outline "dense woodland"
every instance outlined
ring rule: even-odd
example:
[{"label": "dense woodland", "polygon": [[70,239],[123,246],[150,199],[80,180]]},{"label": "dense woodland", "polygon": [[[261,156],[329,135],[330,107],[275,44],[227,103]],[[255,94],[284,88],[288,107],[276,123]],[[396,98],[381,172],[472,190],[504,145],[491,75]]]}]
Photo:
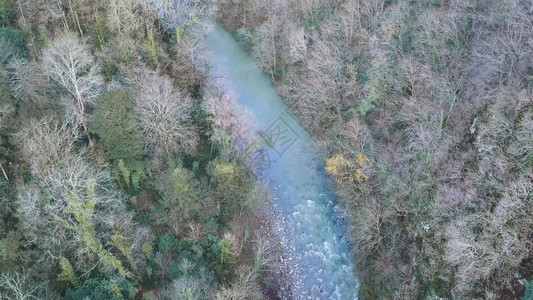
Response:
[{"label": "dense woodland", "polygon": [[276,278],[270,278],[275,239],[271,238],[266,212],[269,196],[266,188],[252,177],[246,156],[236,151],[237,141],[246,134],[234,102],[208,78],[199,41],[209,31],[198,20],[205,16],[214,18],[215,7],[208,3],[158,4],[135,0],[85,1],[0,0],[0,171],[0,299],[102,299],[262,299],[279,289]]},{"label": "dense woodland", "polygon": [[360,295],[362,299],[521,299],[533,299],[533,51],[533,0],[311,0],[247,1],[231,0],[220,6],[222,21],[275,82],[279,92],[302,122],[321,142],[327,165],[352,224],[351,229],[357,272],[362,284]]},{"label": "dense woodland", "polygon": [[249,157],[238,150],[238,140],[251,138],[234,100],[209,79],[200,41],[210,30],[202,18],[214,19],[229,31],[271,78],[293,112],[319,142],[334,187],[347,214],[362,299],[533,299],[533,0],[185,0],[177,1],[113,0],[0,0],[0,299],[275,299],[285,280],[276,275],[277,242],[270,232],[267,214],[269,191],[251,175]]}]

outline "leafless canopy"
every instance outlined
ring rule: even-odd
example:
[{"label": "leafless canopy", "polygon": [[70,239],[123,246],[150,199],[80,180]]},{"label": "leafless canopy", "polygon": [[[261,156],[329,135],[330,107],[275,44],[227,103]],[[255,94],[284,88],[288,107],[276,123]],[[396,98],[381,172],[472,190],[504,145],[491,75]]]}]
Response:
[{"label": "leafless canopy", "polygon": [[44,51],[44,71],[53,79],[69,92],[68,93],[75,99],[77,109],[76,112],[78,121],[86,133],[88,129],[85,115],[87,106],[93,104],[95,99],[100,95],[100,90],[103,83],[103,78],[100,73],[100,67],[86,45],[81,42],[77,36],[70,32],[66,32],[54,40],[49,48]]},{"label": "leafless canopy", "polygon": [[223,93],[213,86],[207,94],[204,104],[205,111],[208,113],[208,119],[212,122],[214,129],[211,135],[211,139],[224,147],[231,152],[234,151],[238,143],[242,143],[249,144],[253,138],[255,133],[253,116],[237,103],[234,95],[227,93]]},{"label": "leafless canopy", "polygon": [[73,145],[77,138],[77,134],[76,129],[71,127],[66,121],[60,121],[47,117],[39,120],[31,120],[24,126],[20,130],[16,135],[18,143],[21,147],[22,158],[29,164],[33,175],[39,178],[43,178],[50,168],[60,162],[72,149]]},{"label": "leafless canopy", "polygon": [[164,75],[158,75],[155,71],[145,70],[140,70],[129,80],[134,84],[136,92],[134,107],[139,125],[147,141],[146,150],[149,153],[159,153],[168,154],[178,151],[182,151],[189,152],[193,151],[197,143],[198,137],[196,128],[191,124],[190,119],[191,110],[193,105],[191,98],[180,91],[174,85],[172,79]]}]

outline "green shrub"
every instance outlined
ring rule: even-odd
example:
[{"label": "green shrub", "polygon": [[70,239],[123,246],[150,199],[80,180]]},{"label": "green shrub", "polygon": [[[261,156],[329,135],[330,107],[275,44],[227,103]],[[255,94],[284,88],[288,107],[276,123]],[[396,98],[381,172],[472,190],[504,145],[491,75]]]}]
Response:
[{"label": "green shrub", "polygon": [[133,99],[129,93],[123,90],[115,90],[110,92],[105,93],[98,99],[91,128],[92,131],[100,138],[99,142],[101,143],[111,159],[116,160],[123,159],[125,163],[132,160],[140,160],[142,157],[142,144],[134,126],[132,118]]},{"label": "green shrub", "polygon": [[175,261],[171,261],[168,266],[167,269],[168,277],[173,280],[174,280],[180,277],[181,275],[181,269],[180,265],[176,262]]},{"label": "green shrub", "polygon": [[159,65],[159,60],[157,48],[157,43],[153,33],[153,29],[148,29],[147,32],[147,42],[149,58],[154,65],[157,66]]},{"label": "green shrub", "polygon": [[4,175],[0,173],[0,199],[5,199],[9,197],[10,193],[10,185],[9,181],[4,178],[3,176]]},{"label": "green shrub", "polygon": [[63,257],[60,261],[60,267],[62,271],[58,276],[59,281],[63,281],[74,284],[78,281],[73,268],[72,265],[68,259],[64,258]]},{"label": "green shrub", "polygon": [[25,36],[27,41],[32,41],[27,44],[28,52],[33,53],[38,53],[42,51],[49,44],[50,40],[47,33],[45,28],[36,23],[31,23],[28,27],[23,28],[24,32],[24,36]]},{"label": "green shrub", "polygon": [[200,170],[200,166],[198,161],[194,161],[192,167],[192,172],[197,175],[199,174]]},{"label": "green shrub", "polygon": [[67,290],[65,297],[66,300],[77,300],[81,299],[100,300],[115,300],[134,299],[135,295],[135,289],[132,283],[122,277],[115,280],[112,280],[101,277],[94,277],[86,280],[81,284],[74,287],[74,288]]},{"label": "green shrub", "polygon": [[22,250],[21,248],[23,245],[22,235],[17,231],[10,231],[4,239],[0,239],[0,273],[12,271],[17,267],[17,261],[21,254]]},{"label": "green shrub", "polygon": [[246,199],[250,192],[253,186],[251,178],[243,167],[235,162],[217,159],[209,163],[208,168],[208,173],[216,184],[217,191],[222,195],[223,199],[220,209],[226,214],[230,214],[243,207],[246,202]]},{"label": "green shrub", "polygon": [[439,0],[426,0],[422,1],[416,0],[408,0],[407,2],[412,8],[417,9],[417,13],[420,13],[420,10],[430,9],[434,9],[439,8],[442,4],[443,1]]},{"label": "green shrub", "polygon": [[99,137],[99,141],[111,159],[117,162],[118,174],[118,181],[124,184],[126,188],[134,187],[136,189],[140,188],[140,180],[145,177],[144,170],[144,165],[142,161],[142,143],[135,129],[131,114],[133,103],[131,95],[127,92],[123,90],[115,90],[104,94],[98,99],[91,128],[92,131]]},{"label": "green shrub", "polygon": [[303,17],[302,21],[303,25],[306,30],[316,31],[320,31],[320,26],[323,21],[334,16],[334,8],[332,7],[320,7],[315,10],[311,13]]},{"label": "green shrub", "polygon": [[142,251],[146,257],[147,259],[151,259],[153,255],[153,248],[152,244],[148,243],[144,243],[142,247]]},{"label": "green shrub", "polygon": [[173,171],[168,170],[156,176],[155,185],[162,197],[161,203],[166,212],[173,220],[180,221],[190,220],[199,217],[208,217],[210,212],[209,206],[211,202],[209,195],[202,195],[202,188],[192,172],[182,167],[176,167]]},{"label": "green shrub", "polygon": [[367,92],[365,98],[359,103],[358,108],[359,113],[364,116],[379,106],[386,105],[402,94],[403,91],[406,86],[406,78],[400,69],[394,66],[392,62],[373,61],[372,65],[369,71],[369,82],[367,86]]},{"label": "green shrub", "polygon": [[189,240],[182,239],[177,242],[177,246],[173,249],[173,255],[177,257],[179,257],[183,252],[188,251],[190,250],[192,246],[192,242]]},{"label": "green shrub", "polygon": [[233,244],[231,239],[224,239],[222,243],[221,251],[220,255],[220,259],[221,263],[228,263],[232,262],[232,252]]},{"label": "green shrub", "polygon": [[139,189],[141,180],[146,177],[144,170],[144,165],[142,161],[130,159],[125,161],[129,162],[126,164],[123,159],[119,159],[117,165],[118,170],[116,174],[116,178],[119,183],[123,184],[126,189],[132,187],[135,189]]},{"label": "green shrub", "polygon": [[204,225],[208,233],[210,233],[215,234],[218,230],[220,225],[218,221],[218,218],[214,217],[207,220]]},{"label": "green shrub", "polygon": [[118,163],[118,169],[121,175],[122,175],[121,177],[125,184],[128,186],[130,185],[130,180],[131,174],[130,170],[126,167],[123,160],[121,158]]},{"label": "green shrub", "polygon": [[174,239],[171,235],[167,234],[165,234],[159,238],[158,249],[161,253],[166,253],[170,252],[172,248],[174,243]]},{"label": "green shrub", "polygon": [[[12,127],[16,111],[15,107],[15,102],[12,96],[11,89],[10,81],[7,75],[0,71],[0,142],[0,164],[3,164],[5,170],[6,157],[11,156],[9,151],[12,146],[9,142],[12,135]],[[5,180],[4,174],[0,171],[0,180]],[[0,196],[2,195],[0,191]],[[0,186],[2,185],[0,182]]]},{"label": "green shrub", "polygon": [[13,57],[23,58],[27,56],[26,45],[22,33],[18,30],[14,29],[10,27],[4,27],[0,29],[0,50],[2,53],[2,58],[0,58],[2,63],[6,63]]},{"label": "green shrub", "polygon": [[13,16],[13,10],[11,4],[8,0],[0,0],[0,24],[1,26],[5,26],[9,24]]},{"label": "green shrub", "polygon": [[245,51],[250,52],[254,46],[255,47],[258,43],[257,39],[251,31],[245,28],[240,28],[236,31],[235,35],[235,39],[239,42]]},{"label": "green shrub", "polygon": [[533,300],[533,280],[532,280],[525,282],[525,292],[521,299],[524,300]]},{"label": "green shrub", "polygon": [[197,244],[193,244],[195,245],[192,245],[191,249],[194,253],[196,257],[196,259],[200,259],[203,255],[204,254],[204,250],[201,245]]}]

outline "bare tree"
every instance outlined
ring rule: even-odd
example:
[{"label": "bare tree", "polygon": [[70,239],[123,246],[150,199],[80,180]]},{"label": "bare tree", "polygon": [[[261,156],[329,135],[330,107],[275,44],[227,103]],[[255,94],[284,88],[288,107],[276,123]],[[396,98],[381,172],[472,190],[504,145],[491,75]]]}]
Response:
[{"label": "bare tree", "polygon": [[33,175],[38,178],[42,179],[51,168],[59,163],[72,149],[73,145],[77,138],[77,130],[64,121],[59,121],[50,117],[46,117],[39,120],[32,119],[23,126],[16,135],[16,139],[21,149],[22,157],[30,166]]},{"label": "bare tree", "polygon": [[171,299],[182,299],[197,300],[208,299],[213,285],[204,278],[183,277],[174,281],[173,283],[167,292],[168,297]]},{"label": "bare tree", "polygon": [[[132,224],[132,216],[124,211],[119,195],[108,189],[111,179],[108,173],[94,169],[77,154],[71,154],[48,172],[38,186],[28,187],[21,191],[18,201],[18,217],[25,236],[28,241],[37,245],[43,250],[40,257],[40,261],[49,262],[56,262],[62,257],[75,255],[75,267],[79,270],[85,272],[99,264],[116,269],[124,276],[132,275],[120,264],[118,259],[108,251],[104,245],[112,244],[112,232],[120,234],[120,241],[129,241],[133,240],[129,235]],[[115,247],[121,247],[122,242]]]},{"label": "bare tree", "polygon": [[107,221],[107,216],[113,212],[114,207],[119,203],[110,191],[106,191],[103,187],[111,181],[110,176],[105,172],[95,170],[77,154],[65,154],[61,161],[57,162],[43,175],[38,186],[27,188],[21,192],[18,201],[19,205],[18,212],[22,227],[25,231],[25,235],[28,240],[39,245],[46,251],[44,258],[56,257],[65,251],[74,250],[80,257],[87,256],[88,249],[82,247],[83,243],[82,237],[76,236],[66,224],[77,224],[73,215],[73,206],[71,197],[75,196],[83,202],[87,201],[88,187],[92,184],[97,184],[95,203],[97,207],[106,207],[105,215],[95,214],[95,222],[101,224]]},{"label": "bare tree", "polygon": [[86,193],[87,188],[91,182],[96,182],[100,184],[107,184],[112,181],[108,173],[102,170],[95,169],[86,162],[81,155],[76,153],[74,154],[68,154],[62,157],[61,161],[57,162],[46,174],[41,184],[47,188],[55,199],[62,199],[73,193],[82,194]]},{"label": "bare tree", "polygon": [[110,0],[106,12],[107,21],[112,31],[117,31],[122,37],[124,33],[128,35],[134,32],[138,32],[148,24],[152,23],[157,16],[156,8],[151,1],[129,0]]},{"label": "bare tree", "polygon": [[134,109],[136,113],[138,122],[147,141],[146,150],[149,153],[156,153],[160,152],[168,154],[178,151],[192,152],[196,146],[198,138],[197,129],[191,123],[190,116],[193,104],[191,98],[180,91],[174,86],[171,78],[165,75],[161,76],[154,71],[142,70],[129,80],[136,86],[136,93]]},{"label": "bare tree", "polygon": [[100,73],[100,67],[86,45],[81,42],[77,36],[70,32],[66,32],[54,40],[51,46],[44,51],[44,71],[47,74],[69,92],[74,99],[76,104],[76,114],[77,120],[84,130],[84,134],[88,134],[88,124],[86,115],[88,106],[94,103],[94,101],[100,94],[101,87],[103,83],[103,78]]},{"label": "bare tree", "polygon": [[213,86],[209,91],[204,102],[204,107],[208,115],[209,120],[213,123],[214,129],[211,135],[210,139],[221,145],[231,153],[235,151],[238,143],[244,143],[249,144],[252,140],[255,134],[253,116],[237,103],[234,95],[227,93],[223,93]]},{"label": "bare tree", "polygon": [[266,72],[270,73],[271,78],[274,79],[274,72],[276,68],[278,63],[277,59],[279,47],[276,41],[277,36],[279,32],[279,21],[275,19],[270,19],[263,24],[257,31],[258,38],[260,42],[254,49],[253,56],[258,63]]},{"label": "bare tree", "polygon": [[163,26],[168,30],[176,33],[178,41],[182,40],[184,38],[197,42],[198,39],[204,37],[211,27],[211,22],[198,22],[199,18],[207,17],[214,18],[217,10],[217,1],[211,0],[203,1],[195,0],[179,0],[170,2],[173,4],[167,3],[158,9],[164,11],[164,18],[162,18]]},{"label": "bare tree", "polygon": [[3,128],[6,124],[6,120],[13,114],[15,110],[13,106],[9,103],[3,103],[1,104],[0,105],[0,129],[4,129]]},{"label": "bare tree", "polygon": [[[46,118],[39,120],[32,120],[18,132],[16,137],[21,146],[23,159],[28,162],[37,181],[31,186],[22,186],[18,199],[18,215],[22,229],[27,240],[40,246],[43,251],[41,258],[46,261],[52,261],[73,253],[76,255],[76,265],[83,270],[90,264],[95,265],[94,255],[107,256],[106,252],[101,252],[94,242],[109,238],[108,233],[113,228],[126,228],[131,226],[131,220],[126,213],[119,218],[113,217],[122,211],[118,197],[110,188],[111,176],[104,170],[95,168],[86,162],[83,156],[84,150],[75,153],[73,147],[78,129],[70,127],[68,123]],[[96,231],[95,228],[108,228],[102,231]]]},{"label": "bare tree", "polygon": [[5,64],[7,63],[16,56],[17,50],[14,45],[7,40],[2,37],[1,39],[0,37],[0,53],[2,53],[2,57],[0,58],[0,62],[1,64]]},{"label": "bare tree", "polygon": [[246,268],[242,268],[237,271],[239,274],[237,281],[228,286],[223,287],[215,294],[215,299],[220,300],[234,300],[257,299],[261,299],[263,296],[257,283],[257,274],[253,270]]},{"label": "bare tree", "polygon": [[109,8],[107,11],[107,17],[110,28],[115,29],[120,33],[122,33],[124,25],[128,24],[127,28],[132,31],[136,30],[140,24],[135,18],[134,13],[134,9],[137,4],[138,6],[138,1],[134,0],[109,0]]},{"label": "bare tree", "polygon": [[283,39],[287,42],[288,58],[291,63],[296,63],[302,61],[306,57],[307,51],[307,46],[305,36],[305,31],[303,26],[288,22],[287,26],[283,33]]},{"label": "bare tree", "polygon": [[21,274],[17,273],[11,274],[5,273],[0,276],[0,299],[13,300],[40,300],[44,299],[41,295],[45,294],[45,283],[37,283],[32,280],[29,273],[24,272]]},{"label": "bare tree", "polygon": [[14,58],[8,66],[11,72],[11,81],[15,97],[40,105],[44,105],[51,102],[49,98],[47,97],[46,92],[50,87],[50,83],[45,76],[43,76],[42,68],[34,61],[30,62],[22,59]]},{"label": "bare tree", "polygon": [[[13,115],[15,111],[15,110],[14,106],[10,103],[3,103],[1,104],[0,105],[0,131],[3,130],[6,125],[9,121]],[[1,173],[7,181],[8,177],[6,171],[2,165],[4,163],[3,159],[0,159],[0,169]],[[6,146],[4,144],[5,140],[4,139],[0,137],[0,153],[2,153],[7,150],[4,146]]]}]

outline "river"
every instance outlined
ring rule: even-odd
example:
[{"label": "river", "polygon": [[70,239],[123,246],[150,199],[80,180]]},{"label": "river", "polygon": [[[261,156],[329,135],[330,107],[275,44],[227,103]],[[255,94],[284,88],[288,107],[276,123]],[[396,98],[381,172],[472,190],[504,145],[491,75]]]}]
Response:
[{"label": "river", "polygon": [[217,78],[225,91],[233,93],[237,98],[240,105],[245,107],[254,114],[259,127],[272,143],[261,155],[262,172],[258,175],[268,183],[280,212],[280,220],[273,220],[280,232],[285,260],[291,275],[294,289],[293,294],[296,299],[357,299],[358,282],[354,275],[354,265],[351,259],[351,245],[345,238],[346,226],[338,207],[336,197],[329,189],[323,163],[315,148],[315,142],[294,117],[276,91],[272,83],[266,75],[258,69],[252,60],[241,48],[231,35],[219,26],[215,27],[205,42],[209,51],[210,75]]}]

